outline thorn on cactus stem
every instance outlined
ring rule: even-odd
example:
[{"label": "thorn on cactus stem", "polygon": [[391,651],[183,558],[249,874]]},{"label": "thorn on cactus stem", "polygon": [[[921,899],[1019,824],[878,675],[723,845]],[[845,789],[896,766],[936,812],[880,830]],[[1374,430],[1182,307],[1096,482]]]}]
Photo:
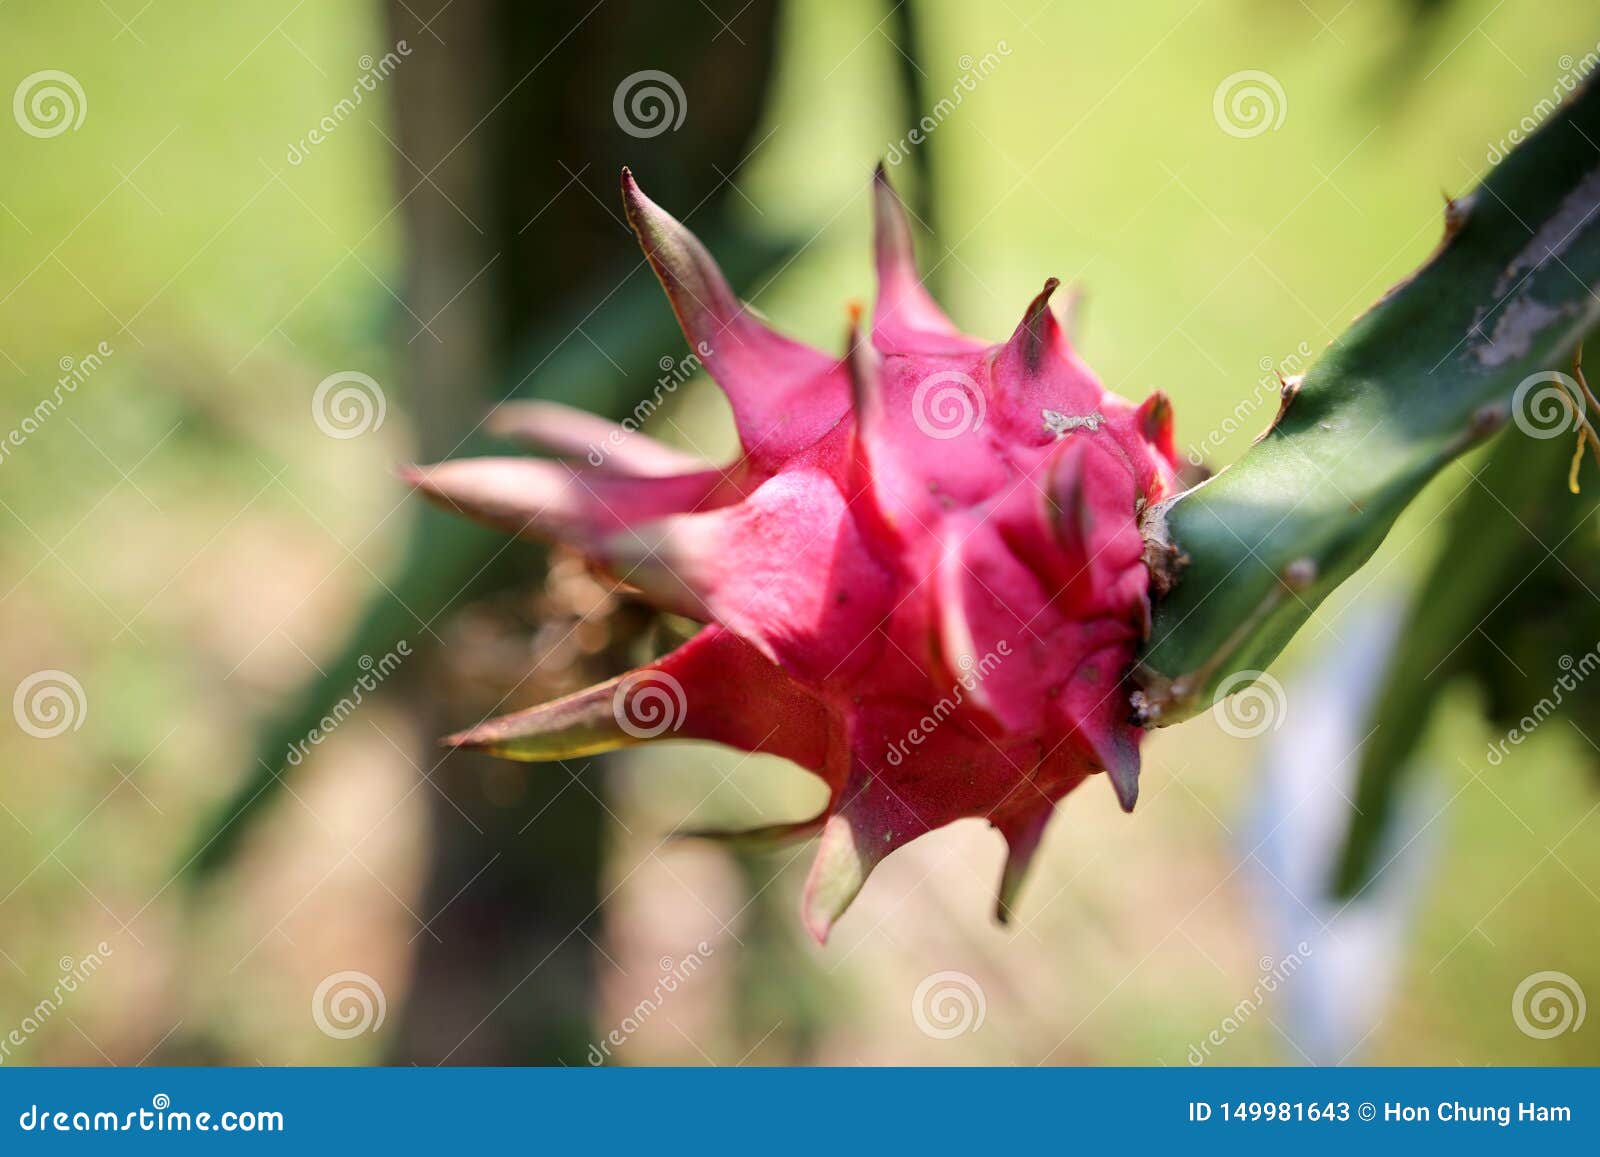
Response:
[{"label": "thorn on cactus stem", "polygon": [[1508,418],[1508,407],[1498,402],[1475,409],[1470,421],[1470,430],[1473,437],[1480,439],[1488,437],[1503,427]]},{"label": "thorn on cactus stem", "polygon": [[1280,371],[1276,371],[1280,384],[1280,406],[1270,423],[1253,441],[1252,445],[1260,443],[1279,427],[1299,393],[1304,375],[1285,376]]},{"label": "thorn on cactus stem", "polygon": [[1452,457],[1482,443],[1499,431],[1509,418],[1509,406],[1501,402],[1495,402],[1478,407],[1471,413],[1464,428],[1450,441],[1447,452]]},{"label": "thorn on cactus stem", "polygon": [[1445,192],[1444,196],[1445,206],[1445,242],[1449,241],[1458,235],[1468,222],[1473,205],[1474,198],[1471,194],[1455,199]]},{"label": "thorn on cactus stem", "polygon": [[1300,592],[1309,589],[1315,582],[1318,570],[1315,560],[1308,558],[1300,558],[1288,564],[1282,572],[1282,580],[1291,591]]}]

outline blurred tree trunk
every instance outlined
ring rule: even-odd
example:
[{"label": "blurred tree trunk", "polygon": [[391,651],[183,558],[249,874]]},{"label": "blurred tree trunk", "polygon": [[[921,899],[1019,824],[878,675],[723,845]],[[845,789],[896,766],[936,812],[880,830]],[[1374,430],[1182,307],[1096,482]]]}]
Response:
[{"label": "blurred tree trunk", "polygon": [[[624,161],[639,169],[655,197],[694,216],[697,227],[716,226],[763,107],[775,46],[777,0],[691,4],[665,15],[653,4],[615,0],[597,12],[591,1],[446,3],[442,0],[387,0],[392,40],[406,40],[411,52],[392,79],[396,108],[394,168],[408,237],[408,276],[401,322],[411,398],[424,461],[452,454],[490,406],[518,386],[518,365],[595,341],[590,328],[573,330],[551,348],[527,350],[530,334],[553,317],[597,315],[620,284],[649,276],[621,219],[615,176]],[[604,812],[599,778],[560,766],[516,768],[516,791],[504,791],[504,769],[478,757],[454,755],[432,775],[432,844],[414,984],[391,1059],[396,1062],[486,1064],[579,1063],[592,1037]],[[668,73],[681,87],[686,107],[680,128],[648,136],[626,131],[613,114],[613,96],[625,80],[644,70]],[[537,581],[537,570],[505,564],[529,556],[512,547],[453,599],[456,607],[499,586]],[[634,345],[595,353],[641,382],[654,381],[658,357],[681,350]],[[425,676],[409,694],[411,714],[436,734],[471,720],[442,718]],[[418,760],[423,774],[433,773],[438,754],[426,750]]]},{"label": "blurred tree trunk", "polygon": [[[424,774],[434,773],[436,790],[430,790],[432,859],[420,911],[431,926],[419,936],[416,979],[393,1057],[398,1061],[503,1064],[548,1062],[587,1034],[585,1017],[594,983],[587,942],[570,934],[588,919],[597,902],[600,807],[586,792],[568,792],[553,800],[559,777],[534,775],[526,803],[548,809],[532,839],[518,839],[529,818],[521,808],[497,807],[482,792],[482,758],[455,758],[439,766],[437,753],[425,750],[418,761]],[[396,187],[403,196],[409,262],[405,305],[406,369],[422,461],[450,456],[490,404],[511,356],[496,298],[508,241],[499,227],[496,184],[508,176],[496,134],[478,125],[505,90],[494,61],[502,34],[493,4],[454,4],[436,13],[425,30],[404,0],[389,6],[394,39],[405,39],[413,52],[395,78]],[[452,722],[433,706],[430,677],[410,692],[426,733],[442,733]],[[542,962],[538,983],[518,984],[521,975]]]}]

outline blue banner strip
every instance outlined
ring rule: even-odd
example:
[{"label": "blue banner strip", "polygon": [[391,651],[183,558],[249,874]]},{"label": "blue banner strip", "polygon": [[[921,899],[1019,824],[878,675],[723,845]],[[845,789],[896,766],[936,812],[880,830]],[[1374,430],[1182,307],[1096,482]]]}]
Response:
[{"label": "blue banner strip", "polygon": [[1286,1153],[1398,1152],[1420,1144],[1448,1146],[1450,1153],[1505,1152],[1515,1146],[1560,1145],[1550,1152],[1600,1152],[1600,1069],[523,1069],[406,1069],[0,1069],[0,1153],[251,1148],[304,1152],[445,1152],[468,1142],[516,1146],[515,1152],[637,1152],[659,1157],[675,1154],[845,1154],[989,1153],[999,1147],[1071,1152],[1086,1146],[1183,1146],[1182,1153],[1293,1145]]}]

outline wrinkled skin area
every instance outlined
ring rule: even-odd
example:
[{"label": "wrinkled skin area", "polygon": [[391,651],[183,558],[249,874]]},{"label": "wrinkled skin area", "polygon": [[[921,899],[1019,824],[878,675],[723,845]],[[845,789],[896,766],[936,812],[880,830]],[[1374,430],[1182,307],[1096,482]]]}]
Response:
[{"label": "wrinkled skin area", "polygon": [[1051,280],[1007,342],[992,345],[958,332],[920,285],[904,211],[880,170],[874,185],[878,295],[869,342],[853,334],[841,358],[780,336],[738,301],[700,242],[623,177],[628,216],[697,354],[730,399],[743,453],[720,468],[571,410],[544,403],[509,403],[495,417],[499,432],[568,459],[480,458],[409,470],[406,477],[436,501],[514,533],[569,541],[659,606],[708,624],[688,643],[644,668],[571,697],[482,724],[448,741],[526,760],[557,759],[657,738],[699,738],[786,757],[822,777],[830,799],[818,817],[731,837],[756,841],[822,836],[802,905],[806,926],[822,941],[880,860],[918,835],[970,815],[990,821],[1010,846],[997,912],[1004,920],[1056,802],[1092,774],[1106,772],[1125,810],[1137,798],[1139,733],[1129,721],[1127,675],[1150,618],[1138,512],[1175,489],[1170,407],[1159,393],[1139,407],[1108,393],[1076,355],[1050,308]]}]

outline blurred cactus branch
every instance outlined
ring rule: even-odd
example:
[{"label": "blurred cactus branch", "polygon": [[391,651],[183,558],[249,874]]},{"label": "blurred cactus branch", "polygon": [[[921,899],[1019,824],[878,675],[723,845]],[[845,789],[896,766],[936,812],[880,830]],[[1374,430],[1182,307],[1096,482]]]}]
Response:
[{"label": "blurred cactus branch", "polygon": [[[1566,438],[1541,441],[1511,434],[1497,443],[1482,463],[1464,469],[1468,479],[1450,511],[1442,547],[1422,579],[1400,632],[1404,644],[1394,648],[1365,731],[1346,843],[1332,888],[1341,899],[1359,894],[1380,868],[1390,822],[1443,689],[1453,681],[1473,681],[1490,718],[1511,725],[1548,694],[1575,652],[1593,649],[1600,640],[1600,609],[1591,592],[1600,589],[1600,555],[1592,535],[1579,532],[1600,507],[1594,487],[1586,498],[1565,486],[1571,457]],[[1562,700],[1562,713],[1575,720],[1594,719],[1600,700],[1599,684]]]},{"label": "blurred cactus branch", "polygon": [[[920,50],[921,20],[914,0],[886,0],[889,5],[890,36],[904,107],[904,125],[907,130],[918,122],[931,106],[926,85],[927,75],[919,62],[925,57]],[[929,236],[942,236],[934,216],[937,199],[933,196],[934,182],[933,155],[931,137],[925,137],[918,145],[911,149],[908,156],[915,174],[915,187],[908,202]]]}]

